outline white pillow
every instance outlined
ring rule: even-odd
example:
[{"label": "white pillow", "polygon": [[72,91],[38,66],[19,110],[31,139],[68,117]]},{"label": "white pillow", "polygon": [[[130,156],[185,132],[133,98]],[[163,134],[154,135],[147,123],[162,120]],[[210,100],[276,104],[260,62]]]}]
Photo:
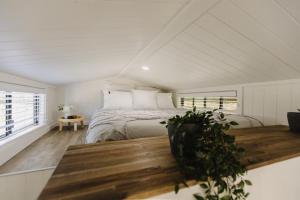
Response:
[{"label": "white pillow", "polygon": [[156,94],[157,96],[157,91],[153,91],[139,90],[132,90],[133,98],[133,107],[136,109],[157,109],[157,99]]},{"label": "white pillow", "polygon": [[131,92],[117,91],[109,91],[105,90],[103,91],[104,97],[104,104],[103,108],[106,109],[128,109],[132,108],[133,103],[132,99],[132,95]]},{"label": "white pillow", "polygon": [[170,109],[174,108],[174,105],[172,99],[172,93],[158,93],[157,96],[157,100],[158,108],[163,109]]}]

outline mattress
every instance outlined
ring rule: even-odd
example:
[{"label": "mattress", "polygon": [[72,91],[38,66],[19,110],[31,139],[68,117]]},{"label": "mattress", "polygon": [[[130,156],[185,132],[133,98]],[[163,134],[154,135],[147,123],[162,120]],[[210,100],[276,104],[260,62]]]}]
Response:
[{"label": "mattress", "polygon": [[[173,116],[178,115],[184,115],[186,111],[185,109],[177,109],[155,110],[112,110],[99,109],[95,113],[89,125],[88,131],[86,137],[86,143],[93,143],[101,141],[114,140],[119,140],[140,138],[167,135],[167,130],[164,125],[161,125],[160,122],[168,119]],[[226,118],[231,121],[235,121],[240,124],[234,128],[246,128],[263,126],[264,125],[254,118],[248,116],[236,115],[226,115]]]},{"label": "mattress", "polygon": [[144,137],[151,137],[167,135],[168,133],[167,128],[159,123],[163,120],[157,119],[154,120],[141,120],[131,121],[126,124],[126,130],[125,128],[126,134],[128,139],[132,139]]}]

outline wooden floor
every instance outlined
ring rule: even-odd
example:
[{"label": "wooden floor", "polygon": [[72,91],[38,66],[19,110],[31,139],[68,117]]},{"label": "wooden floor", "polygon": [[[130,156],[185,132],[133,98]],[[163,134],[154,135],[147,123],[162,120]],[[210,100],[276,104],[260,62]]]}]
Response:
[{"label": "wooden floor", "polygon": [[34,170],[52,167],[56,167],[59,162],[67,148],[71,145],[78,144],[84,144],[84,139],[86,132],[86,128],[80,129],[76,132],[66,127],[64,131],[60,132],[56,129],[52,130],[26,148],[15,156],[10,160],[0,167],[0,174],[10,173],[23,171]]}]

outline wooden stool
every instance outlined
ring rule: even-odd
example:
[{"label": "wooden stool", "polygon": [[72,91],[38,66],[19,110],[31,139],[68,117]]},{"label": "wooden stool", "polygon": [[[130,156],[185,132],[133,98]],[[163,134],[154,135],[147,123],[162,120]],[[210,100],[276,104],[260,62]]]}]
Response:
[{"label": "wooden stool", "polygon": [[63,117],[62,117],[58,119],[59,123],[59,131],[62,131],[63,129],[63,127],[64,123],[68,123],[69,127],[70,126],[72,122],[74,126],[74,131],[77,131],[78,124],[80,123],[82,127],[84,126],[83,122],[84,120],[82,116],[76,116],[76,118],[71,119],[67,119]]}]

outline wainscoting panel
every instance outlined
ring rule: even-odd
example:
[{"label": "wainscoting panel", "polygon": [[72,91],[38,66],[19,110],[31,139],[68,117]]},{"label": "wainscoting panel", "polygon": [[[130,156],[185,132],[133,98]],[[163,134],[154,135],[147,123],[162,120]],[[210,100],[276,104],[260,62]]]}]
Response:
[{"label": "wainscoting panel", "polygon": [[243,96],[244,104],[243,103],[244,108],[243,111],[245,115],[253,116],[260,120],[266,125],[274,125],[278,124],[287,125],[287,112],[292,111],[296,111],[300,106],[300,82],[295,82],[293,83],[274,83],[270,84],[254,85],[244,86],[244,92]]},{"label": "wainscoting panel", "polygon": [[300,84],[293,84],[292,89],[292,95],[293,93],[292,98],[293,96],[292,101],[292,110],[295,110],[300,109]]},{"label": "wainscoting panel", "polygon": [[287,124],[287,116],[286,116],[288,111],[292,111],[292,105],[291,107],[292,99],[293,95],[291,91],[292,86],[291,84],[287,84],[285,85],[279,85],[278,88],[278,102],[277,107],[278,111],[277,116],[277,123],[280,124]]},{"label": "wainscoting panel", "polygon": [[252,112],[258,120],[263,121],[264,121],[264,102],[265,88],[257,88],[253,91],[253,95],[252,100],[253,98]]},{"label": "wainscoting panel", "polygon": [[267,102],[263,104],[263,121],[265,125],[272,125],[276,124],[276,117],[273,116],[277,116],[277,108],[276,110],[277,104],[277,88],[272,86],[266,86],[264,89],[264,97],[263,102]]}]

